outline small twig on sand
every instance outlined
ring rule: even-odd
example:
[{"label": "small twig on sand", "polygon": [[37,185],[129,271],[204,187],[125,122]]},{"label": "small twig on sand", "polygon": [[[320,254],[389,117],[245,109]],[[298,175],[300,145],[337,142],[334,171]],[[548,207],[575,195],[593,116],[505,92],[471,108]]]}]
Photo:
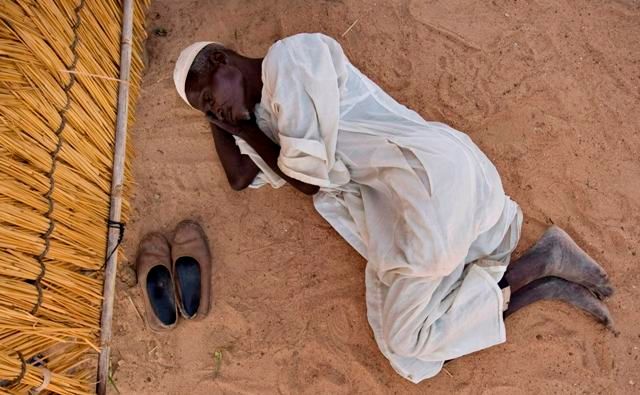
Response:
[{"label": "small twig on sand", "polygon": [[215,363],[213,375],[215,379],[218,377],[222,361],[223,355],[221,350],[216,350],[214,353],[214,363]]},{"label": "small twig on sand", "polygon": [[359,18],[355,20],[341,36],[341,37],[345,37],[359,21],[360,18]]},{"label": "small twig on sand", "polygon": [[112,385],[117,394],[120,394],[120,392],[116,385],[111,372],[109,372],[108,379],[109,383]]},{"label": "small twig on sand", "polygon": [[483,49],[469,41],[460,34],[445,28],[422,20],[417,20],[422,24],[446,37],[450,40],[464,47],[478,51],[482,51]]},{"label": "small twig on sand", "polygon": [[148,353],[148,355],[152,355],[150,354],[158,348],[158,345],[157,345],[151,349]]},{"label": "small twig on sand", "polygon": [[447,369],[443,367],[443,371],[450,377],[454,377],[453,376]]},{"label": "small twig on sand", "polygon": [[143,323],[144,325],[144,320],[142,316],[137,307],[133,301],[130,295],[128,294],[127,293],[127,297],[134,309],[137,315]]}]

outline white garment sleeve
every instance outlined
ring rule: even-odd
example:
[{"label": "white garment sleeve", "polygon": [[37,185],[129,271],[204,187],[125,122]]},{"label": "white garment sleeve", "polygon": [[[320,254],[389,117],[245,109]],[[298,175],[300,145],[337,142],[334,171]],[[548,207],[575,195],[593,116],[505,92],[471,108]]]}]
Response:
[{"label": "white garment sleeve", "polygon": [[271,185],[274,188],[279,188],[286,184],[286,181],[281,178],[270,166],[266,164],[262,158],[246,141],[239,137],[234,136],[236,144],[239,147],[241,154],[249,156],[254,163],[260,170],[252,182],[249,186],[251,188],[259,188],[267,184]]},{"label": "white garment sleeve", "polygon": [[284,174],[307,183],[325,187],[348,181],[348,173],[342,162],[335,160],[338,131],[340,96],[340,87],[346,75],[346,59],[339,44],[329,37],[318,34],[300,34],[281,41],[272,46],[263,64],[264,90],[271,97],[266,101],[270,108],[266,109],[274,115],[276,129],[275,133],[281,147],[278,165]]}]

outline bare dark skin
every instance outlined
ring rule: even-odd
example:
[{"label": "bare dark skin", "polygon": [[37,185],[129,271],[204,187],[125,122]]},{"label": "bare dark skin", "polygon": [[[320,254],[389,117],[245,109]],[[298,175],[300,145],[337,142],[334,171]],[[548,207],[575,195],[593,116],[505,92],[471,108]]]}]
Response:
[{"label": "bare dark skin", "polygon": [[277,164],[280,147],[266,136],[257,126],[251,110],[260,102],[262,87],[261,71],[262,59],[252,59],[244,57],[232,51],[215,47],[208,47],[198,56],[207,55],[206,71],[198,73],[190,72],[186,82],[187,97],[191,105],[205,114],[211,125],[216,149],[231,187],[236,190],[245,189],[257,175],[258,169],[248,156],[242,155],[234,140],[233,135],[240,137],[248,143],[277,174],[298,190],[308,195],[313,195],[320,189],[316,186],[305,183],[287,176],[279,168]]},{"label": "bare dark skin", "polygon": [[[282,173],[278,167],[277,162],[280,147],[260,131],[253,118],[251,109],[260,102],[262,86],[262,59],[247,58],[223,47],[206,47],[202,55],[207,57],[207,69],[202,73],[195,74],[190,72],[186,86],[187,97],[192,106],[205,113],[211,125],[216,148],[232,189],[239,190],[246,188],[256,176],[258,169],[248,156],[242,155],[234,140],[233,135],[243,138],[265,161],[272,169],[295,188],[308,195],[314,195],[319,188],[291,178]],[[559,300],[570,304],[593,316],[600,323],[613,330],[613,321],[607,308],[602,301],[614,293],[605,270],[581,249],[562,229],[554,226],[548,229],[542,237],[521,257],[508,266],[505,277],[512,293],[510,304],[504,314],[505,318],[526,306],[541,300]]]},{"label": "bare dark skin", "polygon": [[590,314],[608,328],[613,329],[613,321],[607,308],[602,301],[613,294],[614,290],[604,269],[575,243],[567,233],[557,226],[551,226],[537,242],[518,259],[509,265],[505,277],[511,288],[512,294],[509,307],[503,314],[507,317],[526,306],[540,300],[560,300],[573,305]]}]

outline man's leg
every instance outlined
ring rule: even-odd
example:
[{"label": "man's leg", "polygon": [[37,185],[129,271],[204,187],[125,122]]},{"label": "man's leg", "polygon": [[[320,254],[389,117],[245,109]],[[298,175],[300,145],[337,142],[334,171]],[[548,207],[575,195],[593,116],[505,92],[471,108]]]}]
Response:
[{"label": "man's leg", "polygon": [[[533,303],[544,300],[557,300],[566,302],[582,310],[591,315],[597,320],[613,332],[617,336],[618,332],[614,328],[613,321],[606,305],[592,293],[590,290],[579,284],[556,277],[544,277],[533,281],[522,287],[516,292],[511,295],[508,307],[503,313],[504,319],[522,308]],[[453,360],[446,360],[446,364]]]},{"label": "man's leg", "polygon": [[608,328],[613,329],[613,321],[605,304],[591,293],[588,289],[579,284],[556,277],[546,277],[534,281],[523,287],[512,295],[509,304],[508,308],[504,313],[505,318],[522,308],[530,304],[543,300],[557,300],[566,302],[594,316],[597,320]]},{"label": "man's leg", "polygon": [[517,260],[510,264],[505,274],[505,278],[511,288],[511,292],[514,293],[531,282],[549,276],[558,277],[582,285],[595,294],[598,298],[602,299],[612,295],[613,289],[603,268],[577,245],[566,232],[556,226],[551,226],[538,241]]},{"label": "man's leg", "polygon": [[539,241],[535,244],[520,258],[509,265],[502,286],[506,282],[511,288],[512,295],[507,309],[504,314],[505,318],[523,307],[541,300],[559,300],[570,304],[592,315],[600,322],[611,329],[613,322],[607,308],[600,300],[613,294],[613,290],[606,272],[573,241],[568,234],[558,227],[553,226],[546,231]]},{"label": "man's leg", "polygon": [[537,242],[518,259],[511,263],[499,285],[502,288],[509,286],[511,290],[511,295],[508,307],[503,313],[504,319],[527,305],[544,300],[557,300],[566,302],[592,315],[601,323],[616,333],[612,319],[606,306],[600,299],[613,295],[613,288],[610,284],[606,272],[574,242],[566,232],[556,226],[551,226]]}]

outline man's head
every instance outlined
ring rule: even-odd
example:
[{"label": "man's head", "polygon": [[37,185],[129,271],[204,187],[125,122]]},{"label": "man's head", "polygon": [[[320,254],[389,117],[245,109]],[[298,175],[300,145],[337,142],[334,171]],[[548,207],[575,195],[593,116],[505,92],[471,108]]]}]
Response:
[{"label": "man's head", "polygon": [[217,43],[199,42],[192,45],[183,50],[178,59],[174,71],[174,82],[181,97],[191,106],[222,121],[234,124],[242,120],[249,120],[254,103],[250,103],[245,75],[247,69],[245,65],[248,59]]}]

